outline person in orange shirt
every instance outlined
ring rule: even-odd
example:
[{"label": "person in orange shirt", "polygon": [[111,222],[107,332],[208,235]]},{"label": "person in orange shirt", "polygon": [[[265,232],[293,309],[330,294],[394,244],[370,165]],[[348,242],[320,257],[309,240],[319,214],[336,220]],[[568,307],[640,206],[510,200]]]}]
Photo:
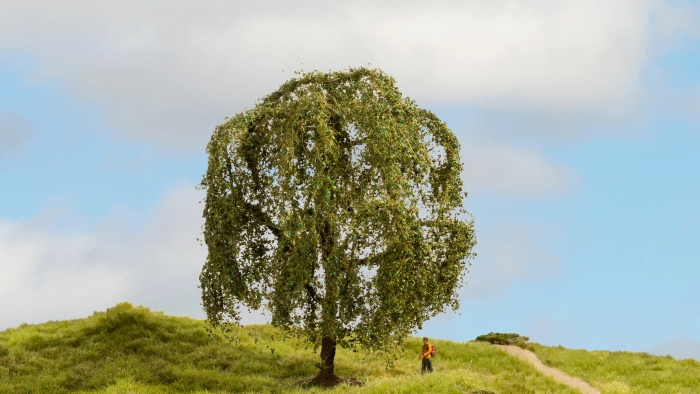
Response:
[{"label": "person in orange shirt", "polygon": [[433,371],[431,356],[432,347],[428,342],[428,338],[424,336],[423,341],[423,345],[421,353],[419,357],[422,359],[422,365],[421,374],[425,374],[427,369],[431,374]]}]

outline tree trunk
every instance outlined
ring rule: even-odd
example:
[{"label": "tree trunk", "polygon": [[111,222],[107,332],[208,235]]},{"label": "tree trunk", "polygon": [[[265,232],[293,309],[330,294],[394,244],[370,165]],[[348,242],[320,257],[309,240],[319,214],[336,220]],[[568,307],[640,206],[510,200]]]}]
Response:
[{"label": "tree trunk", "polygon": [[335,241],[332,234],[331,223],[325,218],[323,224],[319,232],[320,236],[322,263],[325,273],[324,277],[325,291],[325,295],[322,304],[322,330],[323,334],[321,346],[321,360],[319,373],[312,379],[311,383],[322,386],[328,387],[336,385],[343,381],[334,375],[334,360],[336,352],[336,337],[333,335],[337,317],[337,303],[338,297],[337,272],[329,266],[329,257],[334,247]]},{"label": "tree trunk", "polygon": [[331,225],[328,220],[324,220],[323,224],[319,231],[321,248],[322,262],[325,273],[324,278],[325,294],[320,303],[322,306],[321,318],[322,322],[321,360],[319,373],[307,383],[309,384],[330,387],[344,382],[353,385],[362,385],[362,382],[354,378],[341,379],[336,376],[334,372],[334,360],[336,353],[337,342],[335,334],[337,331],[337,306],[339,294],[338,287],[338,273],[329,260],[335,244],[335,240],[333,237]]},{"label": "tree trunk", "polygon": [[334,359],[336,352],[336,341],[329,337],[322,337],[321,362],[321,370],[330,375],[334,375]]},{"label": "tree trunk", "polygon": [[342,380],[334,375],[334,360],[336,352],[336,340],[325,335],[322,339],[321,355],[320,372],[312,379],[311,383],[322,386],[330,387],[339,384]]}]

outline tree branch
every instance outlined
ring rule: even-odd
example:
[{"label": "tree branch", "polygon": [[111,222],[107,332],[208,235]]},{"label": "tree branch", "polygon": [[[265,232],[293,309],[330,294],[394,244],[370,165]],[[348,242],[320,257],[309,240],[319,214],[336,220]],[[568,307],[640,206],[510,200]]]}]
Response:
[{"label": "tree branch", "polygon": [[255,205],[244,201],[245,207],[246,209],[257,222],[264,225],[279,239],[281,234],[281,230],[277,227],[274,224],[268,215],[264,213],[259,205]]},{"label": "tree branch", "polygon": [[321,302],[318,296],[316,291],[310,283],[306,283],[304,286],[312,300],[316,302],[318,304],[322,303]]},{"label": "tree branch", "polygon": [[[278,238],[279,238],[281,234],[281,230],[275,226],[269,216],[265,214],[259,206],[247,202],[243,196],[239,197],[243,203],[246,209],[257,222],[264,225]],[[229,181],[232,192],[236,190],[236,187],[233,181],[234,179],[232,168],[232,164],[228,155],[225,155],[226,163],[226,169],[229,177]]]},{"label": "tree branch", "polygon": [[354,140],[350,145],[352,147],[358,146],[363,144],[367,141],[367,137],[363,138],[362,138]]}]

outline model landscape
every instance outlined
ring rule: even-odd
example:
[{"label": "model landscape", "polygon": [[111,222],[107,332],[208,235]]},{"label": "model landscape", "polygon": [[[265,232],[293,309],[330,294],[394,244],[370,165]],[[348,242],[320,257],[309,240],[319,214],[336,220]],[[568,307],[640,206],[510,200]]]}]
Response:
[{"label": "model landscape", "polygon": [[500,393],[700,393],[700,204],[700,1],[308,1],[0,1],[0,369],[0,394],[29,393]]},{"label": "model landscape", "polygon": [[[298,339],[285,337],[284,333],[268,325],[251,325],[242,327],[234,339],[228,340],[209,335],[202,320],[169,316],[145,308],[123,303],[83,319],[20,326],[0,332],[0,393],[193,393],[268,392],[303,393],[326,392],[406,393],[573,393],[579,392],[540,373],[531,365],[485,342],[456,342],[438,339],[433,341],[439,350],[435,360],[435,374],[420,376],[420,361],[416,358],[421,346],[419,337],[409,339],[391,368],[386,368],[386,361],[379,356],[339,349],[336,358],[336,374],[342,377],[355,377],[365,383],[360,387],[342,384],[330,389],[302,386],[303,382],[317,373],[318,353]],[[682,360],[639,353],[576,350],[528,343],[542,362],[588,382],[603,393],[700,393],[700,363],[692,359]]]}]

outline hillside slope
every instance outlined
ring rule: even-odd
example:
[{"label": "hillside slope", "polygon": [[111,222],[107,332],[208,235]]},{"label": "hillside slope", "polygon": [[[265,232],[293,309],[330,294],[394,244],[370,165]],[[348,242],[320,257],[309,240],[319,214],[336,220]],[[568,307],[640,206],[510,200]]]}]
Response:
[{"label": "hillside slope", "polygon": [[[0,333],[0,393],[54,393],[87,392],[122,393],[233,392],[258,391],[277,392],[306,392],[297,386],[298,381],[316,374],[317,354],[296,339],[285,338],[280,331],[266,325],[246,326],[239,335],[239,341],[232,343],[211,338],[206,334],[203,321],[168,316],[128,304],[119,305],[85,319],[22,326]],[[574,392],[536,372],[532,367],[485,344],[461,344],[444,341],[435,341],[441,352],[435,363],[437,374],[421,378],[417,356],[421,342],[411,339],[404,355],[397,360],[395,369],[387,371],[382,360],[369,360],[362,354],[340,349],[336,357],[337,373],[341,376],[354,376],[368,383],[362,388],[339,387],[340,391],[393,392],[420,392],[541,393],[545,392],[570,393]]]},{"label": "hillside slope", "polygon": [[559,369],[567,374],[581,378],[600,390],[604,394],[629,393],[680,394],[695,394],[700,393],[700,362],[692,359],[677,360],[670,356],[660,357],[645,353],[575,350],[562,347],[550,347],[534,344],[535,352],[539,359],[546,365]]},{"label": "hillside slope", "polygon": [[[392,370],[387,370],[383,361],[344,349],[339,349],[336,359],[336,373],[340,376],[354,376],[367,383],[364,387],[339,386],[332,390],[299,388],[298,382],[315,374],[319,355],[298,339],[284,337],[282,332],[268,325],[255,325],[243,327],[234,342],[208,337],[203,321],[166,315],[124,303],[84,319],[22,326],[0,332],[0,393],[139,393],[230,392],[294,392],[443,393],[570,393],[577,392],[539,373],[531,366],[489,345],[481,343],[458,343],[440,340],[433,341],[440,351],[435,363],[436,374],[420,376],[420,361],[416,358],[421,345],[419,339],[410,339]],[[574,376],[583,376],[575,368],[568,372],[566,363],[550,354],[549,363],[560,363],[563,370]],[[675,392],[698,392],[680,382]],[[672,360],[699,373],[698,365],[691,366]],[[538,354],[548,348],[538,346]]]}]

